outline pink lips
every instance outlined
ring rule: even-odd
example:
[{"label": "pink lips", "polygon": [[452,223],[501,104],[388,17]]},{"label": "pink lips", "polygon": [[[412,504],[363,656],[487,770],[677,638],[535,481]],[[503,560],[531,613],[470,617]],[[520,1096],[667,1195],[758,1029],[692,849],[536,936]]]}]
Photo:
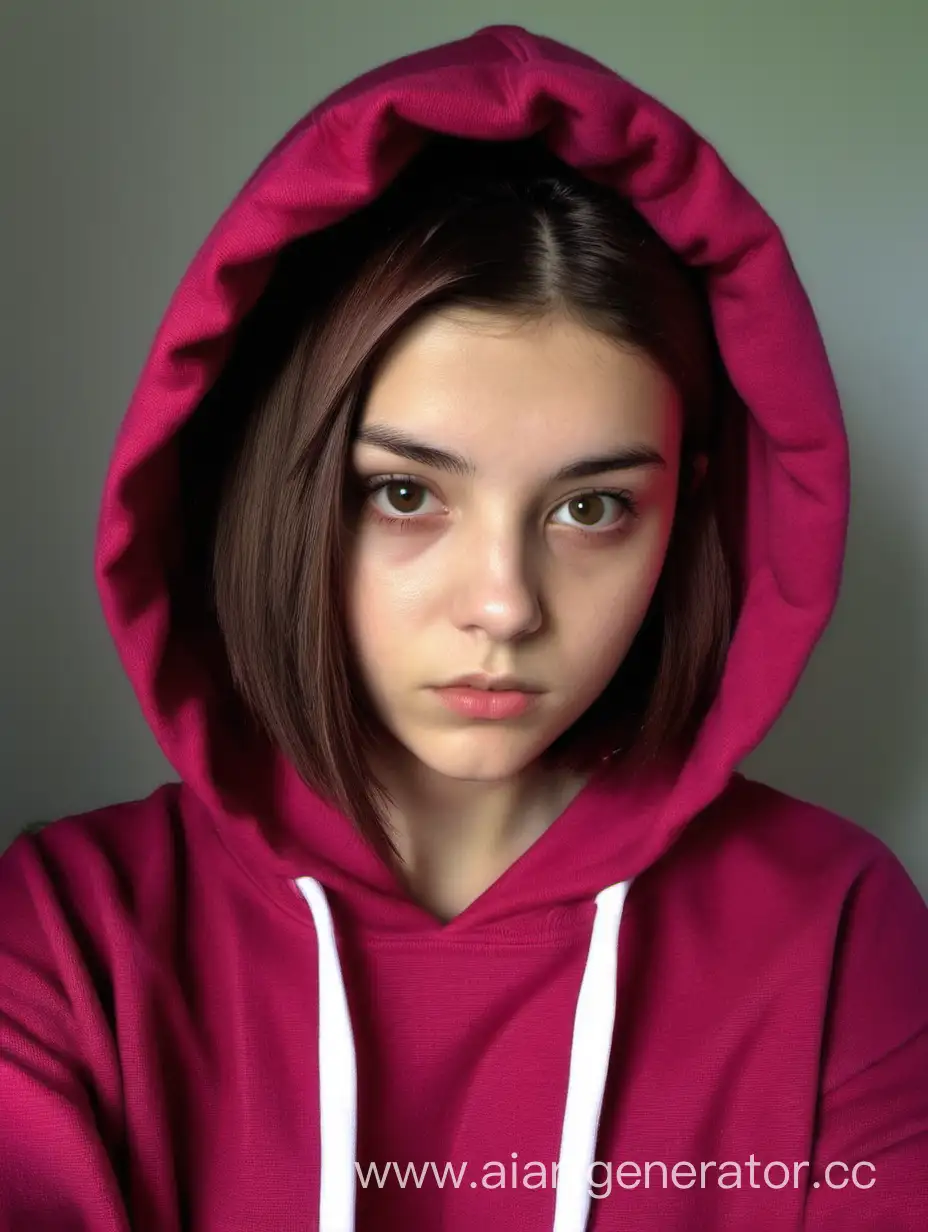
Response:
[{"label": "pink lips", "polygon": [[539,695],[538,693],[509,690],[493,690],[467,686],[452,686],[435,689],[437,696],[451,710],[466,717],[478,719],[505,719],[518,717],[527,711]]}]

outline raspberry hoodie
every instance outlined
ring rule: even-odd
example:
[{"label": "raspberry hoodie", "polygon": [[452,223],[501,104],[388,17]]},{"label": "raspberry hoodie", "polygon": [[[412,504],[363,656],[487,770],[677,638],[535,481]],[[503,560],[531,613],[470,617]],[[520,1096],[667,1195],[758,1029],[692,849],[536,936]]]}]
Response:
[{"label": "raspberry hoodie", "polygon": [[[848,512],[848,452],[839,401],[815,318],[778,229],[709,144],[679,117],[590,56],[516,26],[496,26],[375,69],[335,92],[298,123],[257,168],[206,239],[168,307],[118,437],[103,495],[96,572],[106,618],[148,724],[180,777],[146,798],[67,818],[16,840],[0,860],[0,1228],[24,1232],[343,1232],[390,1229],[616,1232],[620,1229],[922,1229],[928,1225],[928,909],[887,846],[853,822],[749,779],[736,770],[785,705],[837,601]],[[177,614],[185,544],[176,438],[218,376],[237,325],[263,290],[280,247],[370,201],[436,130],[484,140],[540,132],[565,161],[607,177],[685,260],[703,269],[722,358],[745,415],[743,599],[720,693],[680,774],[633,790],[606,764],[535,844],[459,916],[444,925],[412,901],[386,863],[268,747],[242,746],[229,709],[225,665]]]}]

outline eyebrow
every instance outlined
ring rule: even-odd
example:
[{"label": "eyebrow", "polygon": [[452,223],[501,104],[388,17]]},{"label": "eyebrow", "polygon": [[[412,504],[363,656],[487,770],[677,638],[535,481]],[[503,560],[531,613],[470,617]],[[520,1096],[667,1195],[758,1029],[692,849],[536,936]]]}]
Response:
[{"label": "eyebrow", "polygon": [[[354,440],[381,448],[410,461],[465,477],[472,477],[477,473],[473,462],[461,455],[418,440],[399,430],[386,425],[370,424],[359,429]],[[651,467],[666,468],[666,460],[655,448],[641,444],[633,444],[606,454],[576,460],[565,465],[550,477],[552,482],[585,478],[606,472]]]}]

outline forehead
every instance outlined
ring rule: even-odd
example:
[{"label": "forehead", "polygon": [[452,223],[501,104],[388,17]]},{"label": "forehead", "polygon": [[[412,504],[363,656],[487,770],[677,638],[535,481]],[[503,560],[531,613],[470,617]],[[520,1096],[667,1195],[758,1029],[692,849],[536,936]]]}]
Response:
[{"label": "forehead", "polygon": [[589,447],[613,446],[626,440],[666,447],[678,430],[678,396],[670,379],[643,353],[624,346],[585,325],[561,316],[523,323],[501,315],[460,310],[435,312],[417,322],[396,343],[373,376],[360,424],[384,423],[469,454],[480,467],[498,453],[547,459],[575,454]]}]

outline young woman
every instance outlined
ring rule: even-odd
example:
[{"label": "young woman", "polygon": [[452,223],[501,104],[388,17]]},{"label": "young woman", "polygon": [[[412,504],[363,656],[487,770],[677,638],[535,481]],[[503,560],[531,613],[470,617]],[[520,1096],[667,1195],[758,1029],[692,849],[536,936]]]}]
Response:
[{"label": "young woman", "polygon": [[742,776],[736,768],[782,710],[835,606],[848,508],[848,443],[817,324],[778,230],[710,146],[674,114],[590,57],[509,25],[383,67],[339,90],[296,126],[260,166],[206,240],[168,309],[117,442],[105,490],[96,564],[106,618],[149,724],[180,777],[152,794],[21,835],[0,863],[0,1228],[37,1232],[434,1229],[922,1229],[928,1188],[928,909],[890,850],[855,823]]}]

